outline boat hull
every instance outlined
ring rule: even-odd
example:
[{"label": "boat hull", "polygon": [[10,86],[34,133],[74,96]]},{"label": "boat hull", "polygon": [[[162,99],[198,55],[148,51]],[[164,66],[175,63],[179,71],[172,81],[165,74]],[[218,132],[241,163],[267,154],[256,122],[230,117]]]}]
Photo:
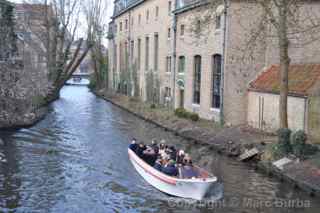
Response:
[{"label": "boat hull", "polygon": [[203,179],[198,178],[194,179],[180,179],[169,176],[155,169],[149,165],[137,156],[133,151],[129,149],[128,152],[130,161],[131,161],[134,167],[141,176],[150,184],[154,187],[163,192],[171,195],[186,198],[190,198],[198,200],[202,200],[208,191],[217,181],[216,177],[207,178]]}]

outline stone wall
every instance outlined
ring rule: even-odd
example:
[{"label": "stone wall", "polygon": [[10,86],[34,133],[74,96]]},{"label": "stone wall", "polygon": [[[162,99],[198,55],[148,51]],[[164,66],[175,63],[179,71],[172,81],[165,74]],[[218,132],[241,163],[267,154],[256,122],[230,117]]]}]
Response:
[{"label": "stone wall", "polygon": [[38,37],[32,33],[27,35],[20,33],[20,37],[16,41],[17,52],[9,57],[5,60],[0,61],[0,128],[12,127],[30,125],[44,115],[44,110],[45,98],[48,93],[48,75],[45,58],[43,55],[44,50]]},{"label": "stone wall", "polygon": [[[41,109],[43,102],[43,94],[44,90],[41,91],[39,83],[35,83],[40,77],[39,70],[34,69],[30,69],[28,66],[24,66],[23,61],[18,59],[5,62],[0,62],[0,128],[22,126],[31,124],[35,121],[39,119],[42,114],[39,110]],[[42,87],[46,87],[43,84]]]}]

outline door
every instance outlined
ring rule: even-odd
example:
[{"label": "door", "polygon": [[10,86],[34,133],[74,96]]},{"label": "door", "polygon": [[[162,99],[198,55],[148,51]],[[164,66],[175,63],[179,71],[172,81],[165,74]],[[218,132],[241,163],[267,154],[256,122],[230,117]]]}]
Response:
[{"label": "door", "polygon": [[179,106],[180,108],[184,108],[184,90],[181,89],[180,92],[180,105]]}]

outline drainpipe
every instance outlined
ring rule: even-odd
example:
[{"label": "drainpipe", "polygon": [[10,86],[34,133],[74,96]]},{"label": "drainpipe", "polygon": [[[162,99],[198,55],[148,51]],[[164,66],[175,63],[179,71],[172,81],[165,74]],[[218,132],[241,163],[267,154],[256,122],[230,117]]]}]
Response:
[{"label": "drainpipe", "polygon": [[225,81],[224,83],[225,77],[224,79],[225,67],[225,63],[226,45],[227,27],[227,20],[228,10],[227,12],[229,5],[228,0],[224,0],[224,15],[223,32],[222,51],[222,64],[223,64],[221,72],[221,78],[220,97],[220,124],[223,125],[224,125],[225,121],[224,116],[224,89]]},{"label": "drainpipe", "polygon": [[307,134],[308,132],[307,122],[308,120],[308,106],[309,100],[308,98],[310,97],[306,97],[304,101],[304,116],[303,125],[303,129]]},{"label": "drainpipe", "polygon": [[[173,87],[172,91],[173,91],[172,98],[173,102],[172,100],[173,109],[175,108],[176,94],[176,48],[177,30],[177,17],[175,13],[174,12],[173,23],[173,30],[174,34],[173,39]],[[175,10],[177,5],[177,0],[175,0],[175,6],[174,4]]]}]

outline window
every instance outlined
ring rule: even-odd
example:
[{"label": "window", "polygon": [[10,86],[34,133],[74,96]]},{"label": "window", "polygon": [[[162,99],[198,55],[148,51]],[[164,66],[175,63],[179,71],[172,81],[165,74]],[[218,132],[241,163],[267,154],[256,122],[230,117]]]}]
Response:
[{"label": "window", "polygon": [[170,0],[168,3],[168,14],[171,15],[172,7],[172,2]]},{"label": "window", "polygon": [[121,42],[119,45],[119,67],[120,73],[123,69],[123,54],[124,56],[123,51],[123,45]]},{"label": "window", "polygon": [[125,42],[124,53],[125,53],[124,60],[124,64],[125,62],[124,67],[127,72],[129,65],[129,53],[128,42]]},{"label": "window", "polygon": [[217,15],[215,21],[215,27],[216,29],[220,29],[221,27],[221,15]]},{"label": "window", "polygon": [[138,23],[140,26],[141,22],[141,14],[139,14],[138,19]]},{"label": "window", "polygon": [[130,49],[131,55],[131,63],[133,63],[134,59],[134,40],[132,40],[131,43],[131,51]]},{"label": "window", "polygon": [[217,54],[213,56],[212,61],[212,100],[211,107],[214,108],[220,108],[220,94],[221,80],[222,62],[222,56],[218,54]]},{"label": "window", "polygon": [[138,39],[138,53],[137,66],[140,71],[141,65],[141,39]]},{"label": "window", "polygon": [[114,71],[118,70],[117,69],[117,46],[115,43],[114,48],[114,55],[113,59],[114,67]]},{"label": "window", "polygon": [[125,29],[128,29],[128,19],[126,19],[125,22]]},{"label": "window", "polygon": [[120,22],[120,31],[122,31],[122,22]]},{"label": "window", "polygon": [[145,70],[148,70],[149,68],[149,37],[146,37],[145,40]]},{"label": "window", "polygon": [[169,87],[165,87],[164,97],[171,97],[171,88]]},{"label": "window", "polygon": [[201,56],[198,55],[194,57],[194,71],[193,88],[193,103],[198,104],[200,104],[200,98],[201,92],[200,94],[201,86]]},{"label": "window", "polygon": [[155,18],[157,21],[159,14],[159,7],[157,5],[156,7],[155,11],[156,9],[155,14]]},{"label": "window", "polygon": [[178,71],[180,73],[184,73],[185,71],[185,57],[184,56],[180,56],[179,58]]},{"label": "window", "polygon": [[180,27],[180,35],[183,36],[184,34],[185,25],[182,24]]},{"label": "window", "polygon": [[150,10],[147,10],[146,15],[146,21],[148,24],[150,14],[149,11]]},{"label": "window", "polygon": [[199,20],[198,19],[196,27],[196,31],[199,33],[201,30],[201,21]]},{"label": "window", "polygon": [[168,28],[168,39],[170,39],[171,35],[171,28]]},{"label": "window", "polygon": [[154,70],[158,70],[159,50],[159,37],[158,33],[155,33],[154,38]]},{"label": "window", "polygon": [[166,59],[166,72],[169,73],[171,72],[171,56],[167,56]]}]

